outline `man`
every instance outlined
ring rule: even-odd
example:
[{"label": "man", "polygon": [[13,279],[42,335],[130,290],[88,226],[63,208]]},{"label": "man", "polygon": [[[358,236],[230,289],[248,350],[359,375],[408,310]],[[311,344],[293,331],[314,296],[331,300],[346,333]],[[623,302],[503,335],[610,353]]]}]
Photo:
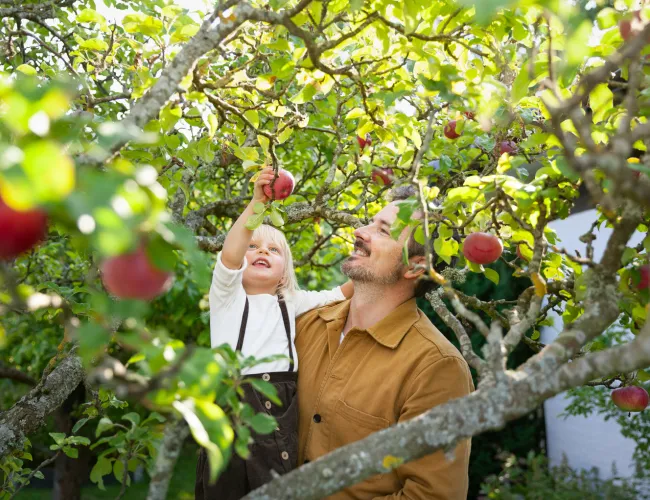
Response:
[{"label": "man", "polygon": [[[310,311],[297,319],[296,347],[301,366],[298,379],[299,423],[299,465],[402,421],[410,419],[449,400],[466,396],[474,389],[468,366],[456,348],[442,335],[416,306],[415,293],[425,260],[423,247],[404,231],[398,240],[392,239],[390,230],[398,211],[397,202],[392,202],[379,212],[369,225],[355,230],[355,252],[342,264],[342,271],[355,283],[353,299]],[[360,499],[382,499],[463,500],[467,497],[470,444],[469,439],[456,446],[454,460],[449,462],[441,451],[403,465],[388,473],[378,475],[329,497],[337,500]],[[402,249],[408,237],[409,266],[403,264]]]}]

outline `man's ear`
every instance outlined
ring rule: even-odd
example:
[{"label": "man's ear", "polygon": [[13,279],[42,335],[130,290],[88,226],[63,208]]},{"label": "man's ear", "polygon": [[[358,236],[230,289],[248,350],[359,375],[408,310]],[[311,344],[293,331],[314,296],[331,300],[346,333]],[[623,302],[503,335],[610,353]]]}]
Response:
[{"label": "man's ear", "polygon": [[422,276],[426,269],[426,260],[425,256],[416,256],[409,259],[409,265],[404,275],[404,279],[416,279]]}]

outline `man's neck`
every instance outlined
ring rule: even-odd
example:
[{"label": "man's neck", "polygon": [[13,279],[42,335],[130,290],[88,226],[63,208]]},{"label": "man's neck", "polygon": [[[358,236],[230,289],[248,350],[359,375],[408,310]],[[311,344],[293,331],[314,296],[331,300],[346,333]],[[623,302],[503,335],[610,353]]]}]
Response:
[{"label": "man's neck", "polygon": [[401,304],[413,297],[412,289],[399,290],[394,286],[381,287],[374,284],[354,283],[354,294],[351,300],[348,316],[342,334],[346,334],[350,329],[355,328],[365,330],[377,323],[387,316]]}]

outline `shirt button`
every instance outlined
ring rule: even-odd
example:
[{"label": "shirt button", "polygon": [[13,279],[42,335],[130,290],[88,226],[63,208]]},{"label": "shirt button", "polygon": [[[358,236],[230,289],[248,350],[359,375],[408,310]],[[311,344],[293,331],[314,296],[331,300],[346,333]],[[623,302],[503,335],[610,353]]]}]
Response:
[{"label": "shirt button", "polygon": [[320,414],[315,414],[313,417],[313,421],[316,423],[320,423],[322,419],[321,418]]},{"label": "shirt button", "polygon": [[270,375],[268,373],[264,373],[262,376],[262,378],[263,380],[268,382],[270,379]]},{"label": "shirt button", "polygon": [[287,460],[289,459],[289,455],[288,452],[284,451],[281,454],[281,456],[283,460]]},{"label": "shirt button", "polygon": [[270,401],[266,401],[265,404],[266,409],[270,410],[272,406],[271,402]]}]

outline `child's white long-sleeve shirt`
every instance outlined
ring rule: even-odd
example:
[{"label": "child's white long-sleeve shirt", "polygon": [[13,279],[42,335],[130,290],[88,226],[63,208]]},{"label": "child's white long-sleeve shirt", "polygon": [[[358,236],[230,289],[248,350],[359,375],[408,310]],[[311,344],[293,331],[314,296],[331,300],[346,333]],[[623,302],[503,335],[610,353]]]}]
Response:
[{"label": "child's white long-sleeve shirt", "polygon": [[[213,348],[226,343],[236,349],[245,304],[246,294],[242,284],[242,277],[248,263],[244,257],[240,270],[231,270],[224,266],[219,252],[215,266],[209,295],[211,344]],[[249,305],[249,312],[242,352],[246,356],[253,356],[258,359],[273,355],[282,354],[289,357],[289,349],[281,312],[276,295],[264,294],[248,295]],[[312,309],[345,299],[340,287],[331,290],[321,291],[299,291],[285,296],[291,331],[291,339],[295,362],[294,371],[298,370],[298,361],[295,349],[295,318]],[[278,360],[271,362],[259,364],[242,372],[245,374],[289,371],[289,360]]]}]

